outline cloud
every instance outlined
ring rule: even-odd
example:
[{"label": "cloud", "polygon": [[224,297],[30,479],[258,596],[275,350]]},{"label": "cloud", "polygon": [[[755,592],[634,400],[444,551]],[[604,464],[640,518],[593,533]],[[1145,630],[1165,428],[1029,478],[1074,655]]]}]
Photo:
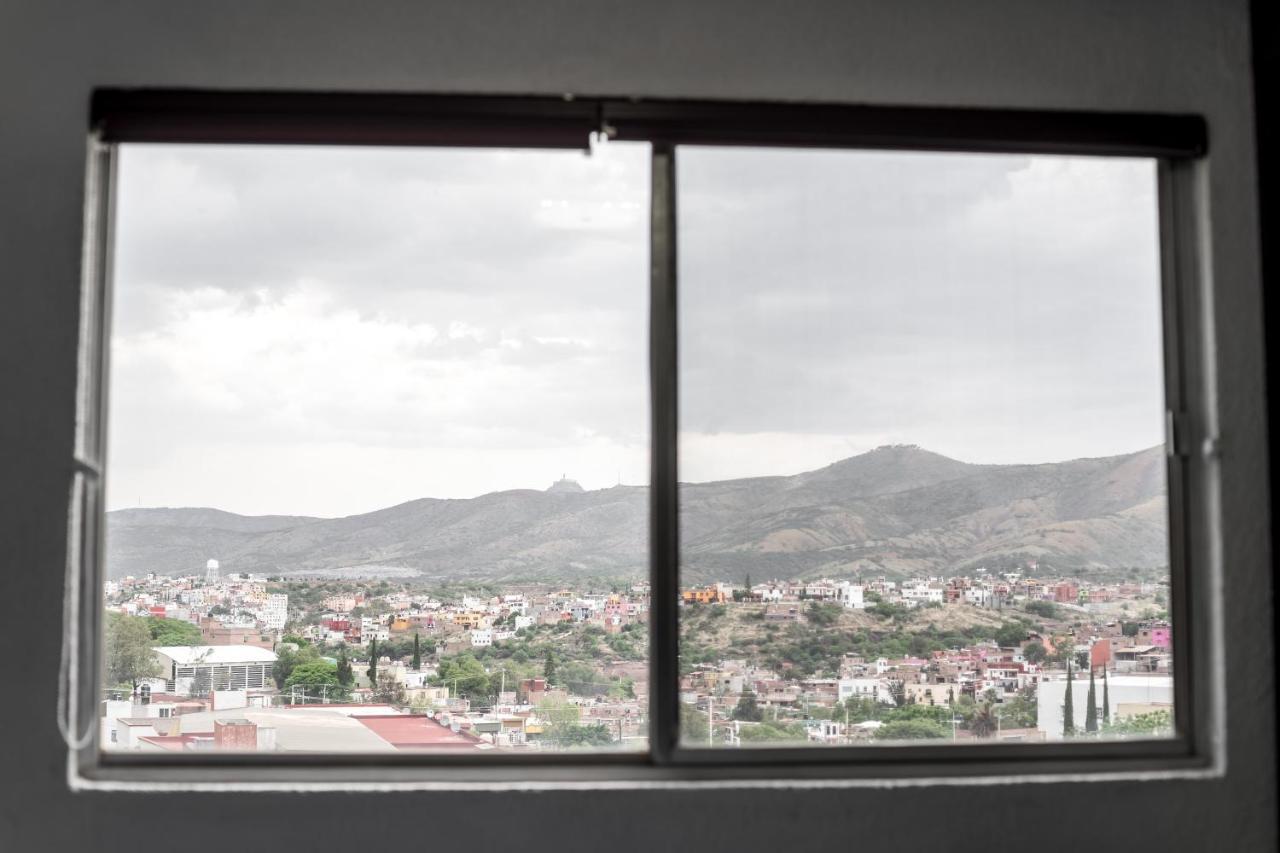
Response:
[{"label": "cloud", "polygon": [[[214,505],[237,511],[346,514],[423,496],[460,497],[511,487],[543,488],[564,471],[590,488],[648,480],[648,148],[619,142],[595,153],[211,146],[125,146],[121,164],[112,370],[111,499],[114,505]],[[888,442],[911,442],[969,461],[1036,461],[1128,451],[1160,441],[1161,416],[1158,275],[1153,166],[1148,162],[1080,158],[683,148],[679,154],[682,479],[702,480],[807,470]]]}]

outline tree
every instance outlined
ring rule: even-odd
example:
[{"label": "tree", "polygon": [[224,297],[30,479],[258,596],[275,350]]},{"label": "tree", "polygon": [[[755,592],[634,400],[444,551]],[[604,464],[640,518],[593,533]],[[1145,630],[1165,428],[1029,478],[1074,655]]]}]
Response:
[{"label": "tree", "polygon": [[372,693],[374,701],[400,706],[407,704],[407,695],[404,685],[389,672],[383,672],[378,674],[378,680]]},{"label": "tree", "polygon": [[370,640],[370,663],[366,673],[368,679],[371,686],[376,686],[378,671],[377,667],[378,661],[378,649],[376,637]]},{"label": "tree", "polygon": [[481,663],[472,654],[464,653],[441,660],[436,681],[451,688],[454,695],[472,699],[486,698],[492,695],[491,680]]},{"label": "tree", "polygon": [[347,650],[345,645],[340,647],[336,669],[336,674],[340,685],[347,686],[353,685],[354,677],[352,667],[347,654]]},{"label": "tree", "polygon": [[875,739],[883,740],[939,739],[948,737],[948,731],[939,723],[924,719],[903,719],[885,723],[876,730]]},{"label": "tree", "polygon": [[1102,725],[1107,725],[1110,721],[1110,714],[1109,693],[1107,672],[1104,665],[1103,676],[1103,695],[1102,718]]},{"label": "tree", "polygon": [[692,704],[681,702],[680,707],[679,729],[681,740],[685,743],[689,743],[701,745],[707,742],[709,730],[706,716],[697,711]]},{"label": "tree", "polygon": [[742,694],[731,715],[733,719],[752,722],[758,722],[763,720],[764,714],[758,703],[754,693],[749,690]]},{"label": "tree", "polygon": [[556,678],[556,664],[552,652],[548,649],[544,664],[544,678],[547,686],[551,686],[554,682]]},{"label": "tree", "polygon": [[1000,647],[1008,647],[1019,646],[1027,638],[1027,627],[1023,623],[1015,622],[1003,623],[995,632],[994,639]]},{"label": "tree", "polygon": [[416,631],[413,638],[413,653],[410,664],[412,671],[420,671],[422,664],[420,645],[420,639],[419,635]]},{"label": "tree", "polygon": [[1087,694],[1087,700],[1085,724],[1085,731],[1088,733],[1097,733],[1098,729],[1098,719],[1096,703],[1096,696],[1095,677],[1093,668],[1090,666],[1089,686]]},{"label": "tree", "polygon": [[291,695],[299,695],[305,698],[322,698],[333,701],[342,701],[349,696],[346,688],[338,682],[336,665],[327,661],[319,659],[296,665],[283,686],[284,692]]},{"label": "tree", "polygon": [[613,736],[607,727],[602,724],[582,725],[570,723],[556,723],[551,726],[546,739],[563,749],[578,747],[597,747],[608,746],[613,743]]},{"label": "tree", "polygon": [[189,622],[161,617],[149,617],[147,621],[153,646],[159,647],[168,646],[193,646],[202,644],[202,635],[199,627]]},{"label": "tree", "polygon": [[1023,648],[1023,657],[1030,663],[1040,665],[1046,659],[1047,651],[1043,644],[1039,642],[1032,642]]},{"label": "tree", "polygon": [[1073,701],[1073,675],[1070,662],[1067,662],[1067,683],[1064,696],[1063,717],[1063,733],[1064,737],[1070,737],[1074,735],[1075,731]]},{"label": "tree", "polygon": [[107,681],[112,684],[129,683],[133,690],[137,689],[139,681],[160,675],[161,667],[153,652],[152,637],[146,619],[110,612],[108,616],[105,632],[105,658]]},{"label": "tree", "polygon": [[1172,712],[1166,710],[1159,710],[1120,719],[1105,728],[1107,735],[1123,738],[1134,737],[1144,738],[1166,737],[1172,734],[1173,728]]},{"label": "tree", "polygon": [[888,679],[888,689],[895,706],[900,708],[907,704],[906,699],[904,682],[900,679]]},{"label": "tree", "polygon": [[999,721],[995,707],[991,702],[985,702],[976,708],[969,722],[969,729],[976,738],[991,738],[999,728]]},{"label": "tree", "polygon": [[1058,609],[1054,603],[1048,601],[1034,600],[1026,603],[1024,608],[1027,612],[1035,614],[1047,619],[1058,618]]},{"label": "tree", "polygon": [[317,649],[309,643],[295,650],[288,647],[280,647],[277,651],[277,659],[273,666],[273,678],[276,682],[277,688],[282,689],[295,668],[299,665],[316,661],[320,657]]}]

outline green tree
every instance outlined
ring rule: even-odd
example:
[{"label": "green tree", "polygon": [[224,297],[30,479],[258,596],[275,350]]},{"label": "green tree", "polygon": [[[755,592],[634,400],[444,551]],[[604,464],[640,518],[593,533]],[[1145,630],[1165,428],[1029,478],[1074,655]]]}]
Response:
[{"label": "green tree", "polygon": [[1075,733],[1073,701],[1073,675],[1070,662],[1067,662],[1067,682],[1064,696],[1063,717],[1063,733],[1064,737],[1072,737]]},{"label": "green tree", "polygon": [[755,694],[749,690],[742,694],[732,713],[732,718],[736,720],[755,722],[763,720],[764,714],[758,703]]},{"label": "green tree", "polygon": [[[807,741],[808,737],[806,729],[802,724],[795,723],[761,722],[761,723],[742,726],[738,735],[743,741],[769,743]],[[705,743],[705,731],[702,738]]]},{"label": "green tree", "polygon": [[323,698],[330,701],[342,701],[350,697],[347,689],[339,683],[336,665],[328,661],[318,659],[296,665],[283,686],[285,694],[309,698]]},{"label": "green tree", "polygon": [[351,686],[354,681],[354,677],[352,667],[347,652],[347,647],[344,645],[340,647],[336,667],[336,673],[339,683],[344,686]]},{"label": "green tree", "polygon": [[1126,637],[1136,637],[1140,629],[1139,623],[1135,621],[1125,621],[1121,623],[1122,635]]},{"label": "green tree", "polygon": [[875,739],[883,740],[941,739],[948,737],[949,733],[941,724],[927,719],[904,719],[886,722],[876,730]]},{"label": "green tree", "polygon": [[493,694],[491,680],[483,665],[470,653],[463,653],[443,659],[440,664],[436,681],[451,688],[454,695],[474,700],[487,698]]},{"label": "green tree", "polygon": [[1008,647],[1019,646],[1027,637],[1027,628],[1025,624],[1018,622],[1003,623],[995,632],[994,639],[1000,647]]},{"label": "green tree", "polygon": [[1098,719],[1096,703],[1096,697],[1095,676],[1092,666],[1090,666],[1089,685],[1087,696],[1087,702],[1085,724],[1085,731],[1092,734],[1098,732]]},{"label": "green tree", "polygon": [[1107,671],[1104,665],[1103,674],[1103,694],[1102,717],[1102,725],[1107,725],[1110,721],[1110,713],[1109,692]]},{"label": "green tree", "polygon": [[420,646],[420,639],[419,635],[416,631],[413,638],[413,653],[410,664],[412,671],[417,671],[421,670],[422,662]]},{"label": "green tree", "polygon": [[273,666],[273,677],[278,689],[282,689],[294,670],[298,665],[316,661],[319,657],[319,653],[314,646],[307,644],[295,650],[288,647],[282,647],[277,650],[277,658]]},{"label": "green tree", "polygon": [[1047,619],[1057,618],[1059,614],[1057,606],[1053,602],[1038,600],[1027,602],[1024,608],[1027,612],[1035,614]]},{"label": "green tree", "polygon": [[1167,710],[1159,710],[1142,714],[1135,715],[1118,720],[1104,729],[1105,733],[1111,736],[1123,738],[1136,737],[1142,738],[1167,737],[1173,733],[1173,724],[1172,713]]},{"label": "green tree", "polygon": [[108,682],[112,684],[129,683],[133,690],[137,689],[139,681],[160,675],[161,667],[153,652],[152,637],[146,619],[108,612],[105,630],[105,668]]},{"label": "green tree", "polygon": [[975,737],[984,739],[992,737],[998,729],[1000,724],[997,710],[994,704],[990,702],[984,702],[976,708],[968,724],[969,729]]},{"label": "green tree", "polygon": [[546,739],[562,749],[602,747],[613,745],[613,736],[607,727],[602,724],[581,725],[570,723],[556,723],[551,726]]},{"label": "green tree", "polygon": [[1037,665],[1043,663],[1047,655],[1047,651],[1042,643],[1033,641],[1025,646],[1022,652],[1025,659],[1030,663]]},{"label": "green tree", "polygon": [[544,663],[544,678],[547,686],[552,686],[555,681],[557,676],[556,663],[552,652],[548,649]]},{"label": "green tree", "polygon": [[193,646],[202,644],[202,635],[199,627],[189,622],[161,617],[151,617],[147,619],[152,645],[156,647],[171,646]]},{"label": "green tree", "polygon": [[369,668],[365,672],[371,686],[376,686],[378,671],[378,647],[376,638],[372,638],[369,646],[370,656]]},{"label": "green tree", "polygon": [[691,743],[701,745],[707,742],[709,729],[706,717],[691,704],[682,702],[680,708],[679,728],[681,740],[686,743]]}]

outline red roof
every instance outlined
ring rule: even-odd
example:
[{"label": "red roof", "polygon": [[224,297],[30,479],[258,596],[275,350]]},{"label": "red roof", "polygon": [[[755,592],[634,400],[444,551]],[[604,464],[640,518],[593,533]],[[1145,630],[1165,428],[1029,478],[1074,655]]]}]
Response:
[{"label": "red roof", "polygon": [[480,739],[473,735],[457,732],[424,715],[373,715],[354,717],[385,741],[399,749],[413,749],[436,748],[444,749],[471,748],[481,743]]}]

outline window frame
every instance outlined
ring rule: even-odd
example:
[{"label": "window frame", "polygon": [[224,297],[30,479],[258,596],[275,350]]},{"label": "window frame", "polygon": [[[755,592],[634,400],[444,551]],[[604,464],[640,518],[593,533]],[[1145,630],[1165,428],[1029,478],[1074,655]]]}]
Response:
[{"label": "window frame", "polygon": [[[458,786],[625,785],[719,782],[766,784],[781,779],[827,783],[1035,775],[1069,779],[1094,774],[1221,774],[1223,671],[1220,601],[1219,521],[1211,499],[1218,445],[1208,314],[1209,287],[1204,178],[1208,134],[1199,115],[619,99],[615,98],[100,90],[92,98],[87,166],[77,426],[69,515],[64,689],[71,694],[65,722],[73,739],[90,720],[86,743],[72,743],[72,767],[88,783],[223,784],[386,784]],[[651,144],[650,255],[650,371],[651,433],[650,528],[650,745],[648,753],[462,754],[165,754],[101,751],[98,713],[104,528],[101,495],[106,441],[116,144],[142,142],[549,148],[587,149],[592,135]],[[676,166],[680,146],[721,145],[1149,157],[1157,159],[1167,438],[1171,619],[1178,639],[1174,657],[1175,737],[1158,741],[789,747],[710,749],[679,745],[678,665],[677,322]]]}]

